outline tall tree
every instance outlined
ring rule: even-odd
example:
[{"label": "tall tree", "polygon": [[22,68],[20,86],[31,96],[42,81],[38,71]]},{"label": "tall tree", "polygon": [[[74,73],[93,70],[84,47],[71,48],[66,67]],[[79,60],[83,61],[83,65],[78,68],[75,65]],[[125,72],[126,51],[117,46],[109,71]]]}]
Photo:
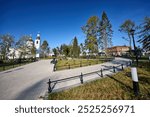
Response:
[{"label": "tall tree", "polygon": [[101,49],[102,50],[106,50],[106,48],[108,48],[112,46],[112,37],[113,33],[112,26],[108,18],[106,13],[104,12],[103,11],[102,16],[99,26],[100,24],[99,29],[99,38],[98,42]]},{"label": "tall tree", "polygon": [[137,41],[143,44],[143,49],[146,49],[144,50],[149,51],[150,49],[150,17],[145,17],[144,21],[143,22],[140,27],[139,36],[139,41]]},{"label": "tall tree", "polygon": [[48,45],[49,45],[47,41],[45,40],[44,40],[41,46],[41,49],[44,57],[45,59],[47,52],[48,54]]},{"label": "tall tree", "polygon": [[33,58],[37,57],[36,56],[36,49],[34,45],[34,43],[31,49],[31,53]]},{"label": "tall tree", "polygon": [[81,43],[80,46],[80,51],[82,55],[85,55],[86,54],[85,49],[85,47],[83,43]]},{"label": "tall tree", "polygon": [[21,60],[22,56],[24,58],[29,55],[31,55],[32,52],[30,51],[33,51],[33,44],[34,46],[33,41],[31,37],[32,36],[24,35],[21,37],[20,38],[17,42],[16,45],[18,49],[20,52],[20,57],[19,57]]},{"label": "tall tree", "polygon": [[74,58],[75,58],[79,57],[80,51],[78,44],[78,41],[76,37],[75,37],[73,41],[72,50],[73,50],[72,53]]},{"label": "tall tree", "polygon": [[62,47],[62,52],[66,57],[69,56],[70,56],[71,47],[69,45],[63,44]]},{"label": "tall tree", "polygon": [[52,50],[55,56],[56,58],[58,54],[58,53],[56,48],[53,48]]},{"label": "tall tree", "polygon": [[3,34],[5,35],[1,35],[0,38],[0,53],[2,54],[4,61],[7,57],[8,52],[9,54],[9,48],[12,47],[13,43],[14,45],[14,36],[13,36],[9,34]]},{"label": "tall tree", "polygon": [[86,49],[88,50],[90,54],[97,53],[98,51],[98,46],[97,39],[98,35],[97,34],[98,30],[99,18],[97,16],[93,16],[89,18],[85,26],[82,27],[83,32],[86,34],[85,45]]},{"label": "tall tree", "polygon": [[60,49],[60,53],[62,56],[63,50],[62,44],[59,49]]},{"label": "tall tree", "polygon": [[[130,20],[127,20],[122,23],[124,24],[121,24],[119,31],[122,32],[126,33],[128,36],[128,38],[130,49],[132,49],[132,42],[131,44],[132,40],[131,33],[130,32],[131,30],[136,28],[135,23],[134,22]],[[124,36],[123,38],[125,38]]]}]

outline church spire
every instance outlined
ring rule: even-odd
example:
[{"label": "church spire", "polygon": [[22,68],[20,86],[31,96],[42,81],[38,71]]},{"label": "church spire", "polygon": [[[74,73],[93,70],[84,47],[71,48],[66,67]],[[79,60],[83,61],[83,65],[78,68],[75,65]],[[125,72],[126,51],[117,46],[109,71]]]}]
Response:
[{"label": "church spire", "polygon": [[36,39],[39,39],[40,41],[40,33],[38,31]]}]

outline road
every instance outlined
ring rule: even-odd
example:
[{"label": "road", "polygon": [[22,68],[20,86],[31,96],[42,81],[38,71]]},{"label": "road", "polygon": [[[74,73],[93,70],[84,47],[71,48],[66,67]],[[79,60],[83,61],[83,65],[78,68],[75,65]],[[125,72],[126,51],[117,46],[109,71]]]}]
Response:
[{"label": "road", "polygon": [[[113,61],[101,64],[90,66],[83,67],[74,69],[59,71],[53,72],[53,64],[50,63],[50,60],[41,60],[37,62],[18,67],[13,69],[1,72],[0,73],[0,99],[3,100],[34,100],[39,99],[40,96],[44,96],[47,91],[47,84],[49,77],[51,80],[55,80],[62,79],[68,77],[79,75],[80,75],[82,71],[83,74],[90,72],[99,70],[102,68],[108,68],[113,66],[117,66],[119,64],[125,64],[130,61],[127,59],[117,58]],[[57,91],[61,90],[80,85],[80,80],[78,79],[74,80],[61,83],[57,83],[53,88],[53,91]],[[94,80],[101,77],[100,76],[98,72],[97,74],[94,74],[84,77],[84,82]],[[107,71],[103,74],[112,74],[113,72],[111,71]]]},{"label": "road", "polygon": [[30,99],[38,99],[38,97],[44,95],[45,91],[47,90],[47,86],[45,85],[47,81],[47,80],[52,73],[53,69],[53,64],[50,64],[50,60],[42,60],[40,61],[22,66],[9,70],[1,72],[0,73],[0,99],[3,100],[10,100],[8,99],[14,100],[19,99],[17,100]]}]

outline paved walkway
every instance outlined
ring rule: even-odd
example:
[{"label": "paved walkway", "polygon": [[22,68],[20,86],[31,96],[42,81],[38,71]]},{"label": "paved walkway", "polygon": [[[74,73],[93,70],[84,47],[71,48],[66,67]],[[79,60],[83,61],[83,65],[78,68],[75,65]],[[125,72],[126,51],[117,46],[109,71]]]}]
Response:
[{"label": "paved walkway", "polygon": [[0,97],[1,101],[3,99],[38,99],[39,96],[44,95],[44,94],[47,89],[47,88],[46,84],[47,80],[52,73],[53,68],[53,64],[50,64],[50,60],[42,60],[40,61],[22,66],[9,70],[1,72],[0,73]]},{"label": "paved walkway", "polygon": [[[29,100],[37,99],[41,96],[44,96],[47,91],[47,82],[49,78],[52,80],[62,79],[68,77],[79,75],[82,73],[86,73],[99,70],[102,68],[107,68],[112,66],[116,66],[123,63],[124,64],[129,61],[128,59],[116,58],[116,60],[109,62],[97,65],[90,66],[73,69],[60,71],[53,72],[53,64],[50,63],[50,60],[43,60],[33,63],[22,66],[9,70],[1,72],[0,73],[0,97],[1,101],[3,99],[7,100],[10,99],[22,99]],[[54,91],[62,90],[68,88],[75,86],[80,85],[80,80],[78,79],[74,80],[61,83],[56,83],[53,90]],[[92,74],[92,75],[84,77],[84,81],[94,80],[95,79],[101,77],[97,74]],[[112,71],[108,71],[104,73],[107,74],[112,74]]]},{"label": "paved walkway", "polygon": [[[128,67],[126,66],[127,62],[129,64],[130,59],[119,58],[115,58],[115,60],[101,64],[89,66],[73,69],[60,71],[57,71],[52,74],[50,78],[52,80],[50,81],[58,80],[66,78],[75,76],[79,75],[88,73],[96,71],[100,71],[89,75],[87,75],[83,76],[83,80],[84,82],[88,82],[93,80],[101,78],[101,74],[100,70],[103,69],[108,69],[113,67],[114,66],[119,66],[119,65],[124,64],[124,67]],[[70,80],[63,82],[56,82],[52,84],[53,92],[62,91],[60,90],[68,89],[68,88],[76,86],[81,85],[80,77],[75,78],[77,79]],[[114,74],[113,69],[105,71],[103,73],[104,77],[106,75],[110,75]],[[122,67],[121,66],[120,67],[116,69],[116,72],[121,70]]]}]

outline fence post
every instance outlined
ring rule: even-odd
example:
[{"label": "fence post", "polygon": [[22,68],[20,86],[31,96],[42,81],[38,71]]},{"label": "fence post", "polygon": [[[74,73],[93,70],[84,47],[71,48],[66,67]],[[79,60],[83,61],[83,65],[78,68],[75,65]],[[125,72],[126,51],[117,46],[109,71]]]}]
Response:
[{"label": "fence post", "polygon": [[80,67],[82,67],[82,62],[80,60]]},{"label": "fence post", "polygon": [[69,70],[70,68],[70,63],[68,66]]},{"label": "fence post", "polygon": [[14,67],[15,62],[13,60],[13,69]]},{"label": "fence post", "polygon": [[133,64],[131,63],[133,62],[129,61],[130,62],[130,66]]},{"label": "fence post", "polygon": [[122,70],[124,70],[123,64],[121,64]]},{"label": "fence post", "polygon": [[81,84],[83,84],[83,76],[82,71],[80,77]]},{"label": "fence post", "polygon": [[103,77],[103,72],[102,67],[100,71],[101,71],[101,77]]},{"label": "fence post", "polygon": [[113,67],[113,72],[115,73],[116,72],[115,67],[114,65]]},{"label": "fence post", "polygon": [[48,85],[48,92],[51,93],[52,91],[51,85],[51,81],[50,78],[48,83],[47,81]]},{"label": "fence post", "polygon": [[90,61],[89,63],[89,67],[91,65]]},{"label": "fence post", "polygon": [[5,70],[5,64],[3,64],[3,70]]}]

